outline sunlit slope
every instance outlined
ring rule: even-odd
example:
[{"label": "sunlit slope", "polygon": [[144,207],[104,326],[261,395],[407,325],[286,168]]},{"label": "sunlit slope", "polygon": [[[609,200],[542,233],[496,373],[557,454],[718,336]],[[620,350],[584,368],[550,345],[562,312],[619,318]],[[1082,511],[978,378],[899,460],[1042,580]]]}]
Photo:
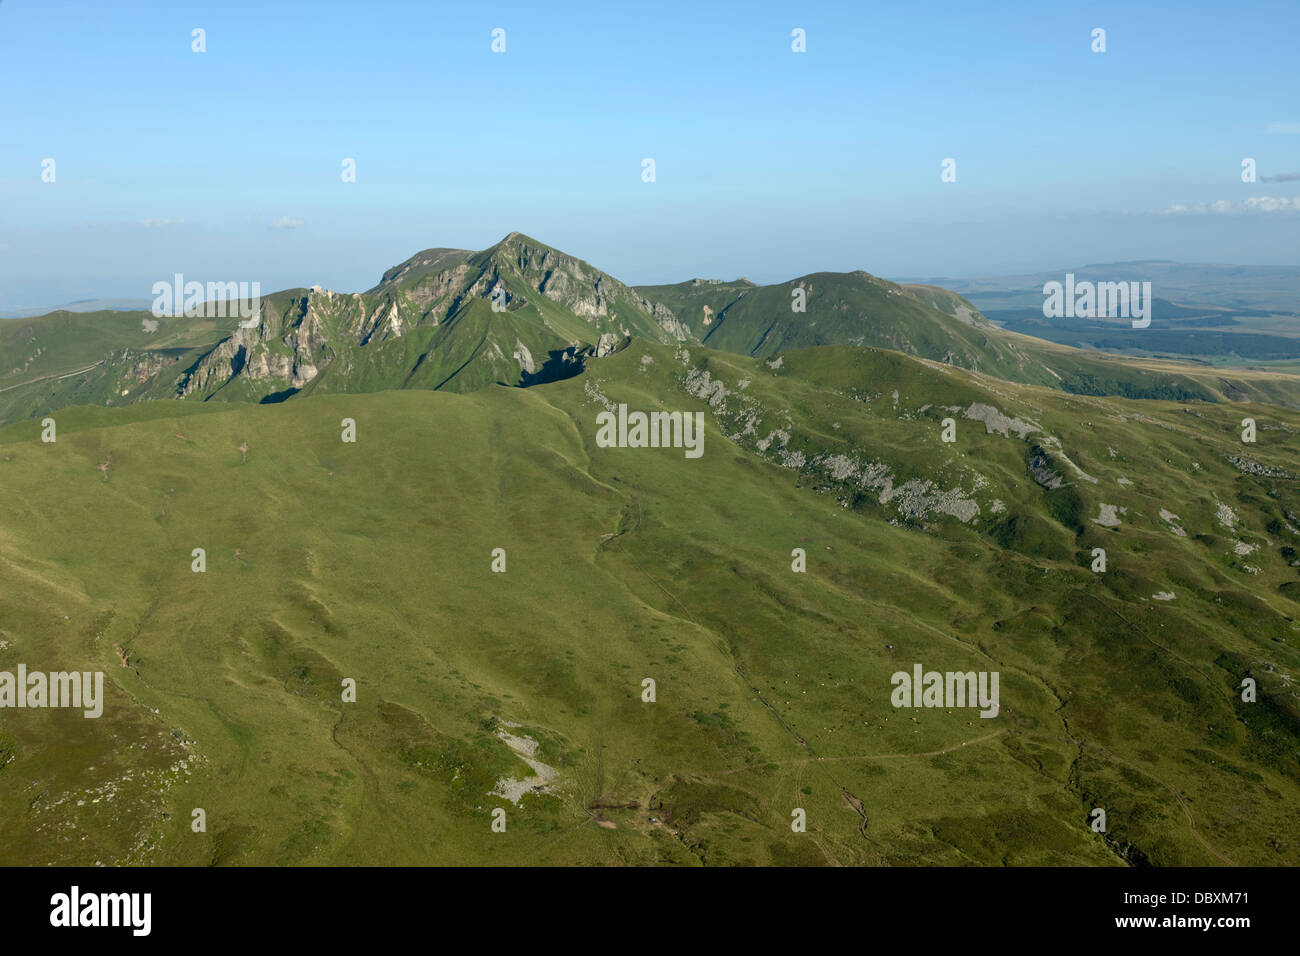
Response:
[{"label": "sunlit slope", "polygon": [[588,263],[516,231],[483,251],[429,248],[386,271],[378,284],[361,294],[305,286],[267,294],[235,315],[225,303],[207,303],[204,317],[157,318],[148,312],[55,313],[25,320],[0,322],[0,424],[44,416],[71,405],[119,406],[160,399],[277,403],[321,392],[373,392],[407,387],[466,392],[496,385],[533,385],[573,376],[589,357],[603,357],[628,337],[656,344],[696,345],[765,358],[796,348],[828,345],[884,348],[1021,384],[1041,385],[1072,393],[1183,401],[1267,401],[1300,409],[1300,378],[1283,370],[1217,369],[1189,362],[1134,359],[1066,347],[997,327],[960,295],[935,286],[895,284],[865,272],[816,273],[776,285],[697,279],[678,284],[632,288]]},{"label": "sunlit slope", "polygon": [[1132,359],[1058,345],[996,327],[961,295],[933,286],[896,284],[859,270],[851,273],[817,273],[772,286],[699,280],[668,286],[649,286],[638,290],[658,308],[669,308],[668,316],[685,320],[692,332],[710,348],[767,358],[783,350],[819,346],[862,346],[888,349],[1024,384],[1043,385],[1073,393],[1176,400],[1229,401],[1246,400],[1276,402],[1300,408],[1300,379],[1285,373],[1235,369],[1227,373],[1190,363]]},{"label": "sunlit slope", "polygon": [[[1297,518],[1295,416],[1262,406],[1199,406],[1065,396],[1047,389],[1018,389],[881,351],[817,349],[790,353],[764,364],[700,351],[643,366],[648,377],[661,367],[682,390],[707,397],[724,429],[746,447],[787,468],[793,480],[859,514],[925,529],[927,533],[884,561],[884,574],[849,576],[840,564],[845,536],[824,542],[837,579],[873,605],[865,632],[880,632],[880,604],[905,611],[904,633],[934,627],[928,646],[891,641],[907,660],[929,662],[949,640],[975,643],[1010,680],[1019,669],[1057,702],[1046,724],[1026,706],[1032,693],[1007,694],[1008,706],[1036,721],[1015,746],[1041,743],[1044,724],[1076,745],[1074,772],[1090,768],[1077,787],[1097,807],[1125,806],[1129,829],[1118,837],[1112,810],[1110,834],[1132,861],[1186,859],[1174,833],[1146,827],[1170,781],[1188,805],[1216,816],[1234,832],[1222,845],[1192,837],[1210,858],[1243,857],[1231,848],[1251,844],[1268,851],[1244,855],[1259,862],[1283,862],[1294,824],[1286,822],[1283,795],[1294,792],[1298,772],[1295,624]],[[1253,818],[1238,820],[1226,793],[1244,801],[1243,778],[1255,786]],[[1248,675],[1268,689],[1253,706],[1241,704],[1239,682]],[[1242,445],[1239,420],[1249,414],[1260,423],[1257,444]],[[610,367],[608,397],[637,377]],[[1098,546],[1109,551],[1106,574],[1086,570]],[[941,417],[957,422],[958,442],[940,443]],[[912,573],[926,594],[909,600],[900,578]],[[973,534],[954,536],[972,500],[980,509],[965,525]],[[789,670],[809,675],[801,648]],[[747,602],[730,602],[720,628]],[[751,596],[760,605],[770,589],[766,580]],[[639,362],[632,349],[618,360]]]},{"label": "sunlit slope", "polygon": [[155,317],[149,312],[54,313],[26,320],[0,322],[0,423],[41,416],[70,404],[121,405],[166,398],[274,403],[317,390],[354,392],[416,387],[468,391],[494,384],[533,384],[574,373],[586,353],[610,349],[612,343],[631,335],[662,342],[694,339],[686,327],[664,315],[654,315],[636,292],[588,263],[516,232],[482,252],[431,248],[386,271],[379,284],[364,293],[342,293],[313,286],[268,293],[236,315],[226,303],[208,302],[202,311],[215,317]]},{"label": "sunlit slope", "polygon": [[[531,389],[314,395],[270,406],[148,403],[126,409],[61,411],[56,444],[41,444],[37,421],[1,430],[0,667],[104,669],[113,690],[98,722],[57,711],[0,710],[0,842],[7,862],[302,863],[1026,863],[1295,864],[1300,777],[1295,694],[1295,480],[1294,417],[1262,407],[1135,402],[1010,385],[885,351],[831,348],[790,352],[765,360],[637,341],[577,377]],[[1001,672],[1001,713],[892,708],[890,675],[918,663],[927,669]],[[680,448],[596,448],[596,413],[616,405],[706,414],[704,456],[689,460]],[[537,760],[558,772],[549,795],[489,796],[499,779],[534,775],[496,731],[538,740]],[[1260,701],[1243,705],[1237,687],[1246,675],[1259,681]],[[1240,443],[1240,418],[1259,419],[1258,443]],[[1105,838],[1087,827],[1094,806],[1108,810]],[[1107,572],[1089,571],[1094,547],[1108,549]],[[807,573],[791,572],[791,549],[806,549]],[[808,833],[790,831],[793,809],[807,810]],[[356,420],[357,443],[340,441],[342,419]],[[206,548],[207,572],[190,571],[194,547]],[[357,680],[357,703],[341,701],[342,679]],[[191,832],[193,808],[207,811],[207,833]],[[507,572],[492,573],[493,548],[505,548]],[[506,833],[490,831],[495,807],[506,809]],[[642,702],[644,679],[656,681],[656,702]],[[146,418],[185,407],[211,414]],[[950,416],[958,441],[939,441]]]},{"label": "sunlit slope", "polygon": [[[601,794],[631,785],[657,791],[673,778],[757,760],[746,746],[787,758],[797,752],[762,716],[702,630],[640,601],[602,565],[600,536],[617,531],[627,500],[587,474],[584,442],[573,422],[530,392],[503,390],[462,398],[422,391],[310,401],[79,431],[79,411],[64,414],[57,444],[5,443],[5,498],[28,503],[4,523],[4,660],[105,669],[114,688],[104,718],[93,722],[59,712],[7,711],[0,718],[13,758],[4,769],[2,843],[12,861],[293,862],[508,862],[697,858],[645,815],[612,832],[590,823]],[[486,728],[492,719],[517,721],[561,774],[559,795],[514,805],[488,795],[498,777],[530,773]],[[817,854],[774,830],[753,852],[811,859]],[[508,836],[490,833],[487,810],[502,803],[510,809]],[[664,704],[641,704],[641,677],[660,677]],[[749,729],[745,747],[714,725],[728,715]],[[356,446],[339,441],[339,422],[348,415],[359,423]],[[358,681],[358,704],[343,705],[339,685],[345,675]],[[57,476],[70,481],[59,495],[26,491]],[[193,807],[208,811],[208,834],[189,831]],[[192,547],[207,547],[207,573],[190,571]],[[489,570],[495,546],[507,551],[507,573]]]},{"label": "sunlit slope", "polygon": [[[59,311],[33,319],[0,321],[0,424],[42,415],[69,405],[122,405],[145,396],[160,378],[173,384],[183,370],[204,355],[236,325],[237,318],[182,318],[158,320],[146,311],[127,312],[109,311],[82,313]],[[174,388],[154,392],[164,398],[174,393]]]}]

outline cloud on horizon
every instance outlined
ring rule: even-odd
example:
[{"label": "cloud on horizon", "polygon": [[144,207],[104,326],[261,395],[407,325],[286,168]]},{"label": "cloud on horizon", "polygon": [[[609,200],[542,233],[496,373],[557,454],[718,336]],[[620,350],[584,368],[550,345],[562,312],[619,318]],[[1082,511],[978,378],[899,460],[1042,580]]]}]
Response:
[{"label": "cloud on horizon", "polygon": [[1260,196],[1248,198],[1236,203],[1226,200],[1217,200],[1212,202],[1176,203],[1165,209],[1156,211],[1156,215],[1244,215],[1279,212],[1290,213],[1300,212],[1300,196],[1292,197],[1281,197]]}]

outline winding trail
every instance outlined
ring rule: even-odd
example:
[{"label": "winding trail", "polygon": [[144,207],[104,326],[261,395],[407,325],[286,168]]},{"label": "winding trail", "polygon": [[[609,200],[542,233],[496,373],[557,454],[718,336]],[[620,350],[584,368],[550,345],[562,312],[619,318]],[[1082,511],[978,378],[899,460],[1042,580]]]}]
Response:
[{"label": "winding trail", "polygon": [[[1122,758],[1103,746],[1084,740],[1070,737],[1069,741],[1081,747],[1090,747],[1112,761],[1154,781],[1172,794],[1186,817],[1191,834],[1203,847],[1208,852],[1226,865],[1235,867],[1240,865],[1214,847],[1202,833],[1197,829],[1194,817],[1189,806],[1181,793],[1171,785],[1155,775],[1147,768],[1136,765]],[[1055,740],[1056,738],[1035,734],[1025,736]]]}]

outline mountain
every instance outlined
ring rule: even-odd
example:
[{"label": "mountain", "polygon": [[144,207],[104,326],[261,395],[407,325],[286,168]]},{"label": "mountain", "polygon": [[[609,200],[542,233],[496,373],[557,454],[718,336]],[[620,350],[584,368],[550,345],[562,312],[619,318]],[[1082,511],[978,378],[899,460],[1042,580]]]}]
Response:
[{"label": "mountain", "polygon": [[766,358],[790,349],[832,345],[884,348],[1003,379],[1087,394],[1203,401],[1260,400],[1300,407],[1300,377],[1159,361],[1143,355],[1128,361],[1034,337],[1037,327],[1001,328],[981,314],[968,298],[934,285],[899,285],[864,272],[811,274],[777,285],[696,279],[681,284],[632,288],[588,263],[517,232],[482,252],[431,247],[386,271],[374,288],[346,294],[314,286],[267,294],[248,329],[232,316],[157,318],[144,311],[61,312],[0,323],[0,422],[40,416],[70,405],[118,405],[165,399],[275,403],[310,394],[421,388],[467,392],[496,384],[529,386],[577,375],[588,360],[608,355],[634,340],[695,345]]},{"label": "mountain", "polygon": [[766,357],[785,349],[837,344],[888,348],[1021,381],[1051,382],[1051,375],[963,299],[943,290],[917,286],[903,287],[865,272],[812,274],[774,286],[755,287],[747,283],[708,284],[647,287],[640,290],[649,301],[671,303],[691,317],[687,324],[703,343],[715,349]]},{"label": "mountain", "polygon": [[514,232],[495,245],[479,253],[447,249],[427,249],[386,272],[379,284],[365,293],[341,294],[317,288],[279,293],[263,303],[262,321],[254,328],[241,329],[190,368],[177,387],[179,395],[209,398],[228,388],[244,400],[280,399],[301,391],[354,391],[390,387],[428,387],[465,391],[495,383],[530,384],[576,373],[584,356],[603,352],[633,334],[656,341],[674,341],[679,329],[654,321],[626,286],[587,263]]},{"label": "mountain", "polygon": [[[365,293],[292,288],[263,298],[256,320],[65,312],[0,325],[0,483],[0,670],[103,672],[107,698],[97,720],[59,709],[0,710],[0,840],[8,862],[213,865],[366,863],[1296,865],[1294,807],[1300,799],[1300,712],[1292,678],[1300,664],[1300,463],[1292,377],[1104,356],[996,328],[962,295],[931,285],[898,285],[864,273],[818,273],[775,286],[702,280],[637,289],[517,232],[485,251],[429,249],[390,269]],[[915,669],[1000,676],[998,712],[895,706],[894,681]],[[676,447],[608,447],[598,417],[628,409],[700,418],[699,457]],[[491,832],[492,811],[507,812],[509,840]],[[1093,809],[1106,809],[1106,833],[1090,829]],[[790,829],[794,810],[807,813],[807,833]]]},{"label": "mountain", "polygon": [[303,392],[360,391],[400,387],[470,390],[494,383],[532,384],[576,373],[586,355],[604,354],[629,335],[667,342],[690,339],[690,333],[668,317],[657,321],[628,287],[587,263],[515,232],[480,253],[446,249],[427,249],[386,272],[379,283],[365,293],[338,293],[317,287],[286,290],[263,297],[255,325],[242,329],[234,317],[211,319],[182,317],[157,319],[148,312],[56,314],[0,325],[0,418],[28,417],[70,404],[121,404],[150,399],[176,398],[277,402]]},{"label": "mountain", "polygon": [[[1045,385],[1079,394],[1204,401],[1259,400],[1300,407],[1300,380],[1284,370],[1223,369],[1180,361],[1178,352],[1165,356],[1168,361],[1142,353],[1123,358],[1093,350],[1087,335],[1072,327],[1067,342],[1051,327],[1027,323],[1004,327],[989,320],[964,295],[933,285],[892,283],[864,272],[811,274],[774,286],[759,287],[745,280],[723,282],[698,279],[675,285],[641,287],[639,291],[653,307],[682,320],[694,335],[711,348],[765,357],[789,348],[834,345],[867,346],[890,349],[1020,383]],[[1132,333],[1149,347],[1165,333]],[[801,292],[804,312],[791,307]],[[1269,345],[1262,337],[1251,344],[1265,349]],[[1107,336],[1124,335],[1110,327]],[[1041,289],[1037,313],[1041,317]]]}]

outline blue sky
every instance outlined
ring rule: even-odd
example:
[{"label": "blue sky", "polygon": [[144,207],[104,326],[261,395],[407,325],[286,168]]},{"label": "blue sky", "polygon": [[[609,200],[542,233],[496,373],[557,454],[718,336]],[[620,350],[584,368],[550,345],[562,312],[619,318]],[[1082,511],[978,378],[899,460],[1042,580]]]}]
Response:
[{"label": "blue sky", "polygon": [[[863,269],[889,277],[990,275],[1141,258],[1244,264],[1300,264],[1300,179],[1242,183],[1241,159],[1254,157],[1260,178],[1300,173],[1300,86],[1295,65],[1300,3],[710,3],[174,2],[2,0],[0,17],[0,307],[43,305],[89,296],[148,298],[151,283],[179,271],[198,280],[259,280],[266,289],[317,283],[345,291],[370,287],[387,267],[431,245],[482,249],[515,229],[582,257],[629,283],[675,282],[698,275],[774,282],[812,271]],[[957,182],[941,183],[941,161],[956,159]],[[791,52],[791,30],[806,30],[807,53]],[[1106,53],[1092,53],[1092,29],[1106,29]],[[193,28],[206,30],[206,53],[191,52]],[[492,53],[492,29],[506,30],[506,53]],[[343,159],[356,159],[356,183],[340,180]],[[55,159],[55,183],[41,182],[42,159]],[[656,182],[642,182],[642,159],[655,159]]]}]

